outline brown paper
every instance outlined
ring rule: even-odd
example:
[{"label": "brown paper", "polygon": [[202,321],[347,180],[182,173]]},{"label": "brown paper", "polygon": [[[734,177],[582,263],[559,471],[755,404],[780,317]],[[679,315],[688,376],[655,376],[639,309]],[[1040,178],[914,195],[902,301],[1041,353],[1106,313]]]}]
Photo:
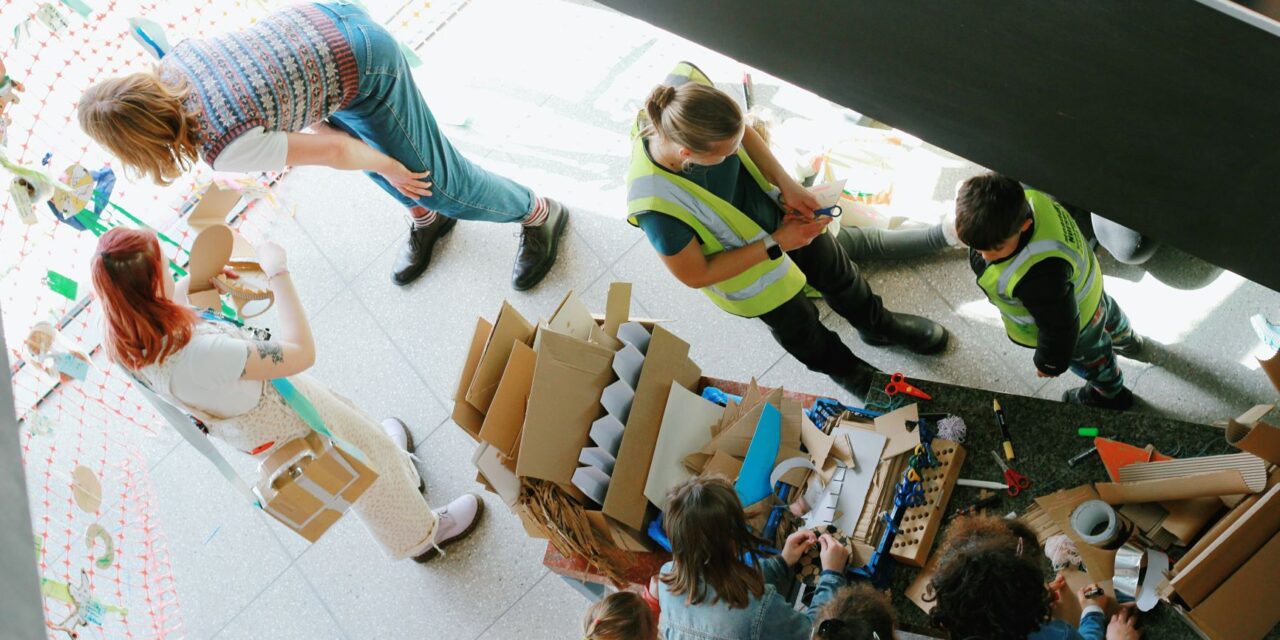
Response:
[{"label": "brown paper", "polygon": [[916,432],[907,430],[906,421],[918,421],[918,409],[916,404],[910,404],[887,414],[875,418],[875,430],[888,438],[881,459],[887,460],[913,449],[920,443],[919,436]]},{"label": "brown paper", "polygon": [[1267,359],[1258,359],[1260,366],[1267,375],[1276,389],[1280,392],[1280,352],[1279,352]]},{"label": "brown paper", "polygon": [[466,360],[454,396],[454,408],[452,414],[453,420],[473,439],[477,438],[483,424],[484,414],[478,410],[465,400],[466,392],[472,381],[486,342],[492,330],[492,325],[482,317],[478,319]]},{"label": "brown paper", "polygon": [[1268,542],[1208,597],[1204,602],[1189,613],[1190,618],[1212,638],[1236,640],[1255,640],[1263,638],[1280,620],[1280,607],[1275,606],[1280,597],[1280,584],[1275,580],[1280,571],[1280,537],[1275,537]]},{"label": "brown paper", "polygon": [[1075,543],[1080,554],[1093,581],[1100,584],[1111,580],[1114,571],[1115,551],[1108,551],[1084,542],[1076,533],[1070,524],[1070,517],[1075,507],[1087,500],[1099,498],[1098,494],[1091,485],[1084,485],[1035,498],[1036,503],[1049,514],[1058,525],[1060,530]]},{"label": "brown paper", "polygon": [[1229,421],[1226,431],[1227,442],[1240,450],[1249,452],[1273,464],[1280,464],[1280,429],[1262,420],[1265,415],[1274,408],[1274,405],[1257,405],[1236,419]]},{"label": "brown paper", "polygon": [[[1275,486],[1215,540],[1205,548],[1172,579],[1173,590],[1193,609],[1197,606],[1267,541],[1273,538],[1280,529],[1280,486]],[[1275,584],[1272,578],[1269,583]]]},{"label": "brown paper", "polygon": [[528,345],[533,340],[535,328],[508,303],[504,301],[502,307],[475,371],[475,375],[466,393],[466,400],[482,413],[488,411],[504,369],[516,342],[522,342]]},{"label": "brown paper", "polygon": [[1238,470],[1224,470],[1214,472],[1190,475],[1178,478],[1115,483],[1096,483],[1096,490],[1101,499],[1110,504],[1175,501],[1193,498],[1213,497],[1240,494],[1254,493]]},{"label": "brown paper", "polygon": [[489,411],[485,417],[479,433],[479,439],[494,445],[505,457],[514,458],[518,453],[517,444],[522,430],[537,357],[533,350],[523,343],[516,342],[506,365]]}]

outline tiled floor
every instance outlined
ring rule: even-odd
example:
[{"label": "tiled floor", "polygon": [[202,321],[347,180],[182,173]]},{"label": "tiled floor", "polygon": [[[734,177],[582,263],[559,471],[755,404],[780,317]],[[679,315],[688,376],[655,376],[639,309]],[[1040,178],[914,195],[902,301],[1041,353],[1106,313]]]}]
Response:
[{"label": "tiled floor", "polygon": [[[440,244],[429,273],[409,288],[392,286],[388,269],[407,229],[395,204],[359,175],[320,169],[297,169],[278,190],[297,218],[254,212],[249,229],[285,244],[319,344],[317,375],[376,415],[400,415],[411,425],[434,504],[477,488],[469,463],[472,443],[447,419],[455,379],[477,314],[492,318],[505,298],[529,317],[545,317],[569,288],[581,292],[591,308],[601,310],[609,281],[635,282],[635,314],[671,320],[671,329],[694,345],[693,356],[707,374],[833,394],[838,389],[782,352],[761,323],[728,317],[668,275],[638,231],[621,220],[629,121],[649,88],[679,59],[694,59],[713,77],[740,78],[742,65],[593,4],[552,0],[474,0],[421,50],[420,85],[439,116],[451,137],[472,158],[568,203],[575,210],[560,262],[533,292],[513,292],[508,283],[516,244],[515,227],[464,222]],[[161,521],[170,549],[189,638],[578,638],[584,599],[541,566],[542,544],[529,539],[495,499],[479,533],[429,566],[385,560],[355,518],[346,518],[317,544],[307,545],[260,514],[256,514],[190,449],[168,438],[151,455]],[[1168,250],[1149,271],[1105,262],[1108,290],[1128,311],[1137,329],[1156,339],[1154,363],[1122,362],[1145,410],[1201,421],[1221,420],[1275,394],[1247,356],[1257,345],[1246,318],[1280,303],[1277,294]],[[924,314],[945,322],[955,337],[945,354],[932,358],[865,348],[843,319],[826,319],[854,348],[883,369],[1014,393],[1054,397],[1073,380],[1042,381],[1034,375],[1029,353],[1009,343],[978,291],[959,251],[911,262],[867,265],[872,283],[893,309]],[[799,112],[822,101],[756,72],[757,91]],[[939,204],[973,168],[960,163],[939,174],[927,196]]]}]

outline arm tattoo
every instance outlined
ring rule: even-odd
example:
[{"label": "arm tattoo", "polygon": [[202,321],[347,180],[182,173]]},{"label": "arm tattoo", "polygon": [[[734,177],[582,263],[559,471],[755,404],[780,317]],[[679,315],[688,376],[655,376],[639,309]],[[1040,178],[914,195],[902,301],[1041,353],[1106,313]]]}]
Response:
[{"label": "arm tattoo", "polygon": [[257,342],[256,347],[261,360],[266,360],[269,356],[274,364],[280,364],[283,360],[283,353],[282,348],[278,343],[270,342]]}]

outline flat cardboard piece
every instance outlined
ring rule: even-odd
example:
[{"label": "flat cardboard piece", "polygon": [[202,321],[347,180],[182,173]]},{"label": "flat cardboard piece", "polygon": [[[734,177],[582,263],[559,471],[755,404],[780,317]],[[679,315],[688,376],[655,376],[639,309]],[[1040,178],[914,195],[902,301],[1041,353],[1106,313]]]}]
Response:
[{"label": "flat cardboard piece", "polygon": [[535,366],[517,464],[517,475],[555,482],[575,495],[579,495],[571,482],[580,450],[586,445],[591,425],[600,413],[599,400],[602,391],[612,377],[612,352],[603,347],[550,331],[543,331]]},{"label": "flat cardboard piece", "polygon": [[536,353],[524,343],[517,342],[513,346],[512,352],[504,370],[489,411],[485,416],[479,434],[479,439],[493,445],[506,457],[514,457],[519,453],[516,447],[522,430],[536,363]]},{"label": "flat cardboard piece", "polygon": [[[837,509],[832,522],[840,531],[851,532],[856,530],[857,522],[863,511],[876,473],[876,464],[863,464],[853,468],[847,468],[837,501]],[[882,450],[888,443],[888,438],[881,433],[838,426],[833,431],[833,435],[842,438],[847,436],[852,440],[856,458],[867,461],[879,461]],[[819,505],[824,501],[820,498]]]},{"label": "flat cardboard piece", "polygon": [[643,493],[670,388],[675,383],[690,390],[694,389],[701,375],[700,369],[688,359],[689,344],[660,326],[655,326],[629,417],[627,421],[612,481],[604,506],[605,514],[636,531],[643,530],[648,501]]},{"label": "flat cardboard piece", "polygon": [[571,290],[566,295],[548,321],[546,326],[551,330],[583,340],[589,340],[596,323],[589,310],[585,305]]},{"label": "flat cardboard piece", "polygon": [[605,320],[603,324],[603,330],[610,338],[618,338],[618,328],[629,319],[632,288],[631,283],[615,282],[610,284],[606,305]]},{"label": "flat cardboard piece", "polygon": [[1276,354],[1266,359],[1257,359],[1261,367],[1271,381],[1276,390],[1280,392],[1280,352],[1277,352]]},{"label": "flat cardboard piece", "polygon": [[1213,497],[1252,493],[1256,493],[1238,470],[1230,469],[1180,477],[1132,482],[1108,483],[1097,483],[1095,487],[1100,498],[1109,504],[1116,504],[1177,501],[1194,498]]},{"label": "flat cardboard piece", "polygon": [[1244,414],[1228,422],[1226,437],[1228,443],[1243,451],[1249,452],[1273,464],[1280,464],[1280,429],[1264,421],[1263,417],[1269,412],[1274,409],[1275,405],[1256,405]]},{"label": "flat cardboard piece", "polygon": [[497,448],[485,443],[480,443],[472,459],[474,465],[493,493],[497,494],[508,507],[513,507],[516,503],[519,493],[520,484],[519,479],[502,461]]},{"label": "flat cardboard piece", "polygon": [[1038,497],[1034,500],[1054,521],[1062,532],[1074,542],[1086,566],[1087,571],[1093,582],[1101,583],[1110,581],[1113,576],[1115,560],[1115,551],[1108,551],[1084,542],[1076,533],[1070,523],[1070,516],[1075,507],[1088,500],[1100,498],[1092,485],[1082,485],[1077,487]]},{"label": "flat cardboard piece", "polygon": [[484,349],[488,337],[492,331],[492,325],[482,317],[479,316],[465,363],[454,396],[453,420],[470,436],[477,440],[484,421],[484,414],[468,403],[465,399],[466,392],[472,380]]},{"label": "flat cardboard piece", "polygon": [[189,282],[188,302],[193,306],[218,311],[221,307],[220,293],[210,284],[210,280],[221,273],[231,259],[234,243],[234,235],[230,227],[225,224],[212,224],[198,234],[192,244],[188,266]]},{"label": "flat cardboard piece", "polygon": [[1280,620],[1280,607],[1275,606],[1280,599],[1280,584],[1275,580],[1280,571],[1280,537],[1273,537],[1204,601],[1190,611],[1189,616],[1211,639],[1252,640],[1264,638]]},{"label": "flat cardboard piece", "polygon": [[482,413],[487,413],[494,397],[504,369],[516,342],[522,342],[527,345],[532,344],[535,326],[527,321],[513,306],[504,301],[468,389],[466,395],[466,400]]},{"label": "flat cardboard piece", "polygon": [[[1275,536],[1280,529],[1280,484],[1271,489],[1256,503],[1176,575],[1171,582],[1172,589],[1193,609],[1197,606],[1266,542]],[[1275,588],[1277,584],[1273,576],[1265,582]],[[1264,584],[1260,583],[1253,588],[1262,588]]]},{"label": "flat cardboard piece", "polygon": [[732,483],[737,478],[742,465],[742,460],[731,455],[723,451],[718,450],[707,462],[700,475],[705,476],[713,476],[717,475],[722,476]]},{"label": "flat cardboard piece", "polygon": [[682,462],[685,456],[702,448],[711,438],[711,426],[717,422],[723,413],[723,408],[680,386],[672,384],[670,389],[647,478],[644,492],[649,501],[662,510],[666,509],[666,494],[672,487],[693,476],[684,466]]},{"label": "flat cardboard piece", "polygon": [[[198,234],[212,225],[224,225],[228,222],[227,218],[241,199],[241,193],[233,189],[225,189],[211,182],[189,215],[187,221],[189,228]],[[256,255],[256,251],[239,232],[233,229],[233,246],[231,255],[239,257],[250,257]]]},{"label": "flat cardboard piece", "polygon": [[918,407],[914,403],[900,408],[890,413],[875,418],[875,429],[889,439],[880,458],[886,460],[911,450],[920,443],[919,434],[913,430],[908,432],[906,421],[918,421]]}]

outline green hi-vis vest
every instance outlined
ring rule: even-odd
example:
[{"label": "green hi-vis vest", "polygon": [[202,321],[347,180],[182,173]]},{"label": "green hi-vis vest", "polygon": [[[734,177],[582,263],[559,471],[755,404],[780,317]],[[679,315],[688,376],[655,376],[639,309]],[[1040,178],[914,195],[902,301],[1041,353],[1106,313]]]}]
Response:
[{"label": "green hi-vis vest", "polygon": [[1031,207],[1034,223],[1031,238],[1020,251],[1007,259],[988,266],[978,278],[978,284],[999,311],[1008,334],[1013,341],[1026,346],[1035,347],[1038,341],[1038,328],[1032,315],[1013,294],[1019,282],[1034,265],[1048,258],[1059,258],[1067,261],[1072,267],[1072,281],[1079,310],[1079,324],[1082,329],[1093,317],[1100,303],[1103,290],[1101,272],[1096,257],[1074,221],[1063,207],[1041,192],[1028,190],[1024,193]]},{"label": "green hi-vis vest", "polygon": [[[733,205],[683,177],[657,166],[646,154],[639,116],[633,131],[631,162],[627,178],[629,223],[638,226],[637,215],[646,212],[657,212],[672,216],[690,226],[701,240],[703,253],[708,256],[742,247],[760,241],[768,235],[756,222]],[[701,289],[716,305],[736,316],[756,317],[776,309],[804,288],[806,281],[804,274],[784,252],[781,258],[759,263],[736,276]],[[693,65],[683,61],[665,80],[665,85],[676,86],[692,81],[711,86],[710,79]],[[780,191],[765,179],[741,146],[736,155],[761,189],[776,199]]]}]

